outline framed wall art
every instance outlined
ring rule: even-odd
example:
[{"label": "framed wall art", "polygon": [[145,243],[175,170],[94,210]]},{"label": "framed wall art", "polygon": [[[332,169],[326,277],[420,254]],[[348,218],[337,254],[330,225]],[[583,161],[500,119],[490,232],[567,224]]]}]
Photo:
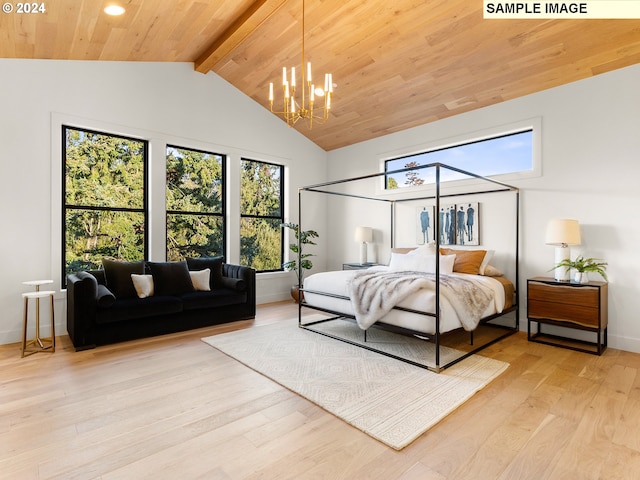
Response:
[{"label": "framed wall art", "polygon": [[455,243],[458,245],[479,245],[479,205],[477,202],[473,203],[456,204],[456,226],[455,230],[456,234],[456,239]]},{"label": "framed wall art", "polygon": [[416,245],[423,245],[431,242],[435,242],[435,219],[434,215],[435,211],[435,206],[421,206],[416,208]]}]

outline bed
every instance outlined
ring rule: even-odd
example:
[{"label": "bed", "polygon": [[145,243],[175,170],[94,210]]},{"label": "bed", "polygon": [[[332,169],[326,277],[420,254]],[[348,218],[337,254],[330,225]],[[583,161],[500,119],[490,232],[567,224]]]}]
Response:
[{"label": "bed", "polygon": [[[336,312],[354,319],[359,327],[364,331],[376,323],[382,323],[414,331],[432,337],[436,331],[434,315],[428,315],[426,320],[424,312],[435,312],[435,276],[411,271],[395,272],[387,267],[372,267],[366,270],[345,270],[325,272],[314,274],[304,280],[304,292],[305,306],[329,312]],[[474,312],[464,315],[465,309],[456,305],[455,300],[443,295],[440,302],[440,332],[444,333],[460,328],[470,331],[476,329],[479,322],[494,315],[499,315],[513,306],[513,283],[503,277],[499,278],[453,273],[448,275],[441,275],[441,279],[456,285],[460,280],[478,284],[478,291],[486,294],[481,298],[489,298],[487,302]],[[431,287],[421,288],[405,296],[391,308],[378,312],[368,307],[375,302],[354,302],[350,288],[354,279],[362,279],[367,273],[372,280],[380,279],[385,280],[391,278],[384,276],[390,273],[401,275],[409,280],[424,278]],[[397,276],[390,279],[395,281]]]},{"label": "bed", "polygon": [[[518,271],[518,191],[515,187],[438,163],[417,168],[434,168],[435,182],[432,195],[410,197],[403,193],[401,199],[378,195],[370,196],[352,192],[351,182],[380,177],[379,174],[306,187],[300,190],[300,225],[302,225],[302,193],[307,192],[321,193],[386,203],[390,208],[389,236],[391,240],[390,261],[386,264],[360,270],[338,270],[316,273],[298,282],[303,295],[299,310],[299,326],[371,350],[438,372],[519,330],[518,305],[516,300]],[[514,207],[512,251],[502,256],[512,262],[512,280],[491,264],[495,251],[484,247],[458,247],[450,245],[440,245],[440,236],[434,235],[434,242],[419,247],[398,249],[394,244],[399,217],[397,205],[428,201],[440,212],[440,202],[450,196],[463,197],[465,202],[472,195],[495,195],[509,193],[514,197]],[[432,359],[422,362],[380,349],[374,342],[367,342],[367,333],[376,327],[429,341],[435,346]],[[458,183],[455,193],[449,194],[441,192],[440,169],[449,169],[482,181],[473,183],[474,191],[461,191]],[[361,331],[363,341],[354,341],[351,333],[346,336],[319,327],[323,324],[338,319],[352,321],[354,331]],[[460,331],[468,336],[468,347],[443,359],[441,352],[449,338],[455,338],[454,343],[459,346]],[[306,321],[303,313],[308,308],[328,315],[318,320]],[[439,231],[439,217],[435,215],[435,231]],[[476,341],[480,330],[483,341]],[[500,199],[498,210],[503,204],[505,199]],[[486,184],[491,188],[477,188]]]}]

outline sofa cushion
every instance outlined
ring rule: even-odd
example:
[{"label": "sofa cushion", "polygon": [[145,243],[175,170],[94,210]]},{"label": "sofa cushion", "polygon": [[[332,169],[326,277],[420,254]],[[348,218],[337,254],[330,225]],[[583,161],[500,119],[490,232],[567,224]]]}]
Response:
[{"label": "sofa cushion", "polygon": [[196,291],[211,291],[210,282],[210,270],[211,269],[207,268],[203,270],[193,271],[189,271],[189,272],[193,286]]},{"label": "sofa cushion", "polygon": [[187,258],[186,260],[189,270],[197,271],[209,268],[210,270],[210,288],[212,289],[221,287],[222,281],[222,266],[224,262],[224,256],[217,256],[215,257]]},{"label": "sofa cushion", "polygon": [[221,282],[221,287],[224,288],[234,290],[238,292],[244,292],[246,289],[246,283],[243,279],[237,278],[226,277],[222,277]]},{"label": "sofa cushion", "polygon": [[[199,291],[183,294],[180,297],[183,302],[183,307],[185,311],[212,308],[243,303],[246,301],[246,294],[236,292],[232,290],[224,289],[216,289],[208,292],[199,292]],[[212,309],[211,315],[215,316],[216,312]]]},{"label": "sofa cushion", "polygon": [[96,315],[96,323],[100,324],[121,322],[136,319],[148,317],[155,317],[177,313],[183,311],[183,304],[180,298],[173,296],[155,296],[142,299],[134,298],[117,299],[115,303],[109,308],[99,308]]},{"label": "sofa cushion", "polygon": [[147,262],[153,277],[154,288],[156,296],[176,295],[194,291],[187,265],[185,261],[179,262]]},{"label": "sofa cushion", "polygon": [[138,298],[146,298],[154,295],[154,289],[153,276],[149,274],[145,274],[141,275],[137,274],[132,274],[131,276]]},{"label": "sofa cushion", "polygon": [[131,278],[131,274],[144,274],[144,261],[131,262],[103,259],[102,262],[105,273],[106,285],[109,290],[114,294],[116,298],[135,298],[137,295]]},{"label": "sofa cushion", "polygon": [[99,307],[106,308],[111,307],[115,303],[116,299],[115,295],[109,290],[106,286],[98,284],[97,287],[97,303]]}]

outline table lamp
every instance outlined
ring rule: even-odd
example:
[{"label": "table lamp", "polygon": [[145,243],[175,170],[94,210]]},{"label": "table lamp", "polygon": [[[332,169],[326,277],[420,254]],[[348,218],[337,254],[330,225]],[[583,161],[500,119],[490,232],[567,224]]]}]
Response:
[{"label": "table lamp", "polygon": [[[548,224],[546,234],[546,244],[556,246],[555,253],[555,265],[566,259],[570,259],[570,245],[577,245],[581,244],[580,228],[577,220],[567,219],[552,219]],[[565,267],[559,267],[554,269],[554,278],[558,281],[569,281],[569,269]]]},{"label": "table lamp", "polygon": [[360,258],[360,264],[363,265],[367,263],[367,243],[372,242],[373,238],[373,231],[371,227],[358,226],[355,231],[354,240],[361,243]]}]

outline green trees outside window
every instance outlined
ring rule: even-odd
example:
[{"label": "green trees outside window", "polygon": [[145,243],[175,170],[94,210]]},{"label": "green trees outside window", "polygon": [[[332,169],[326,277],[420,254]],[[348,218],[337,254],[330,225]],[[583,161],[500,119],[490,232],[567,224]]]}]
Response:
[{"label": "green trees outside window", "polygon": [[224,189],[224,155],[173,146],[167,146],[166,165],[167,256],[168,261],[179,260],[189,257],[198,257],[224,255],[225,224]]},{"label": "green trees outside window", "polygon": [[[78,271],[100,268],[103,257],[131,261],[147,259],[149,206],[148,201],[148,141],[68,126],[63,126],[63,228],[62,277]],[[166,145],[166,259],[172,261],[192,257],[225,255],[226,249],[226,159],[224,155],[173,145]],[[240,226],[240,264],[250,266],[261,272],[282,270],[284,247],[282,225],[284,221],[284,166],[253,160],[241,159]]]},{"label": "green trees outside window", "polygon": [[146,259],[147,205],[146,171],[147,159],[147,142],[124,137],[63,126],[63,160],[64,164],[63,209],[63,280],[70,273],[82,270],[99,268],[103,256],[132,261]]},{"label": "green trees outside window", "polygon": [[240,263],[254,268],[258,271],[274,271],[282,269],[283,255],[283,233],[281,225],[284,220],[284,166],[253,160],[241,159],[241,192]]}]

